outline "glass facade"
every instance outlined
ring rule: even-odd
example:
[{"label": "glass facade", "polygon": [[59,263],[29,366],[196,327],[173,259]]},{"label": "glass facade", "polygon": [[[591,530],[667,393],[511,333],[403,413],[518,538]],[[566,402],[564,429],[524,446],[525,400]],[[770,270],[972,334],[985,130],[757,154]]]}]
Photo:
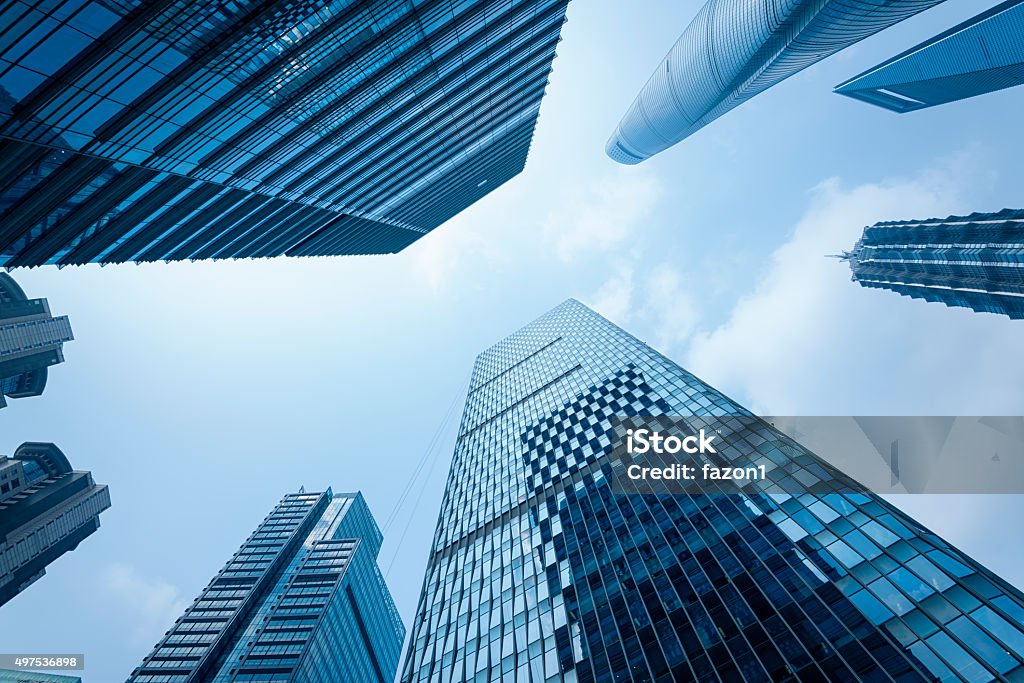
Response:
[{"label": "glass facade", "polygon": [[90,472],[73,470],[66,456],[53,443],[24,443],[9,457],[0,455],[0,606],[6,603],[44,575],[46,567],[62,555],[75,549],[79,543],[99,528],[99,514],[111,506],[107,486],[96,484]]},{"label": "glass facade", "polygon": [[606,145],[608,156],[623,164],[636,164],[678,143],[712,121],[752,97],[805,68],[942,0],[769,0],[761,3],[742,0],[708,0],[642,89]]},{"label": "glass facade", "polygon": [[289,3],[242,0],[228,3],[144,2],[137,0],[57,0],[53,2],[9,2],[0,7],[0,223],[0,267],[139,261],[395,253],[519,173],[524,167],[568,0],[298,0]]},{"label": "glass facade", "polygon": [[[1000,681],[1024,679],[1024,595],[879,497],[861,493],[765,494],[753,485],[740,492],[661,495],[615,495],[610,485],[613,418],[633,415],[752,416],[740,406],[583,305],[570,299],[477,357],[401,679],[403,683],[679,681]],[[772,468],[785,467],[807,483],[824,482],[822,460],[755,418],[738,448]]]},{"label": "glass facade", "polygon": [[0,670],[0,683],[81,683],[82,679],[77,676],[72,676],[53,674],[37,673],[18,671]]},{"label": "glass facade", "polygon": [[383,538],[360,493],[335,495],[329,490],[324,493],[298,493],[285,496],[172,627],[129,678],[129,683],[337,683],[390,683],[395,676],[405,631],[376,562]]},{"label": "glass facade", "polygon": [[835,92],[901,113],[938,105],[1018,85],[1024,81],[1024,0],[1009,0],[866,71],[836,87]]},{"label": "glass facade", "polygon": [[0,409],[6,406],[6,398],[20,398],[40,395],[44,390],[48,375],[48,367],[63,362],[63,343],[74,339],[67,316],[52,317],[46,299],[29,299],[17,283],[6,273],[0,272]]},{"label": "glass facade", "polygon": [[887,289],[903,295],[952,306],[1005,315],[1015,319],[1024,319],[1024,210],[1005,210],[998,212],[916,221],[881,222],[867,228],[852,250],[841,255],[850,265],[853,281],[865,287]]}]

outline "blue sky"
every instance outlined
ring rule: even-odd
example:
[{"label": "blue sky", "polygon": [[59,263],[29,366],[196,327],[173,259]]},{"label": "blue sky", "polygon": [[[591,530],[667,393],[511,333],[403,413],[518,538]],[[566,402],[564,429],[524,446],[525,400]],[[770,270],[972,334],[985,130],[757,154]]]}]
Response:
[{"label": "blue sky", "polygon": [[[427,452],[429,473],[388,530],[380,559],[407,624],[415,608],[469,371],[478,352],[571,295],[581,299],[750,408],[774,414],[1024,414],[1024,324],[920,302],[853,285],[845,265],[823,256],[849,247],[869,222],[1021,207],[1024,87],[901,116],[832,94],[833,85],[986,8],[989,3],[951,0],[780,83],[672,149],[637,167],[620,167],[604,156],[604,143],[639,88],[699,7],[698,1],[629,3],[591,0],[572,4],[527,169],[522,175],[397,256],[51,269],[14,272],[30,296],[47,296],[54,312],[70,315],[76,336],[42,398],[16,401],[0,413],[0,451],[9,453],[24,440],[54,441],[79,466],[110,486],[113,503],[97,533],[51,566],[48,575],[0,611],[0,640],[7,651],[85,652],[87,682],[122,681],[282,494],[298,489],[362,490],[380,523],[388,518],[411,471]],[[1001,525],[1024,512],[1019,496],[902,497],[896,502],[1019,586],[1024,584],[1024,553]],[[428,447],[453,402],[457,411],[431,452]]]}]

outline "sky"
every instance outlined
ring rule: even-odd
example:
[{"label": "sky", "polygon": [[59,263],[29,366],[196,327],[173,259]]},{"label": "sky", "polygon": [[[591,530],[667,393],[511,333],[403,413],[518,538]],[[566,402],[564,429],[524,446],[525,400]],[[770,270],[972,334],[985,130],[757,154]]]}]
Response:
[{"label": "sky", "polygon": [[[29,296],[48,297],[53,314],[69,314],[75,334],[41,398],[14,401],[0,413],[0,452],[11,453],[23,440],[53,441],[80,467],[110,486],[112,504],[96,533],[50,566],[45,577],[0,610],[0,639],[6,651],[86,653],[86,683],[122,681],[282,495],[299,489],[361,490],[380,524],[393,517],[379,558],[404,621],[412,622],[472,363],[478,353],[570,296],[578,298],[754,411],[778,415],[1024,415],[1024,323],[857,287],[843,262],[825,257],[850,247],[870,222],[1020,207],[1023,87],[901,116],[831,93],[834,85],[990,6],[973,0],[950,0],[806,70],[746,103],[670,150],[634,168],[617,165],[604,155],[604,144],[635,95],[697,10],[700,2],[581,0],[572,3],[525,173],[396,256],[43,268],[13,273]],[[896,504],[1018,586],[1024,586],[1024,545],[1005,527],[1024,512],[1021,496],[898,496]],[[424,465],[403,508],[394,508],[418,464]]]}]

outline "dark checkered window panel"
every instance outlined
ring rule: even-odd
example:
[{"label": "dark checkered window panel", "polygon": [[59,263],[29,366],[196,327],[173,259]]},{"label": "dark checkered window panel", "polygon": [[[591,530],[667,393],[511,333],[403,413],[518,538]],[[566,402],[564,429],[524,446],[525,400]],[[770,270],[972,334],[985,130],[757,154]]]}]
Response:
[{"label": "dark checkered window panel", "polygon": [[[736,403],[576,301],[569,300],[479,355],[474,371],[402,676],[404,683],[443,681],[615,681],[926,680],[975,681],[1016,680],[1024,675],[1024,599],[1018,591],[879,497],[836,489],[818,457],[787,440]],[[632,414],[677,415],[747,425],[720,454],[762,462],[781,473],[820,480],[815,492],[791,496],[749,485],[742,492],[622,496],[610,490],[610,418]]]}]

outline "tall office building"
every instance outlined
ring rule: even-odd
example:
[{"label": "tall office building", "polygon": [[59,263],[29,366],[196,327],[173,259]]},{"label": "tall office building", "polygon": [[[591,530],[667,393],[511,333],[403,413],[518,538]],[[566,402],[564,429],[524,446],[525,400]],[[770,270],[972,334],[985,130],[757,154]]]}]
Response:
[{"label": "tall office building", "polygon": [[48,367],[63,362],[63,343],[74,339],[67,316],[52,317],[46,299],[28,299],[21,287],[6,273],[0,272],[0,409],[6,406],[6,398],[20,398],[40,395],[44,390],[48,376]]},{"label": "tall office building", "polygon": [[942,0],[771,0],[759,3],[742,0],[708,0],[646,83],[605,147],[609,156],[622,164],[636,164],[670,147],[743,102],[805,68]]},{"label": "tall office building", "polygon": [[10,456],[0,456],[0,606],[6,603],[45,574],[46,567],[62,555],[75,549],[79,543],[99,528],[99,514],[111,506],[107,485],[97,485],[90,472],[73,470],[66,456],[53,443],[24,443]]},{"label": "tall office building", "polygon": [[882,63],[837,86],[835,92],[901,113],[921,109],[995,91],[1024,83],[1024,0],[1009,0]]},{"label": "tall office building", "polygon": [[0,670],[0,683],[81,683],[82,679],[77,676],[71,676],[56,674],[51,674],[6,670]]},{"label": "tall office building", "polygon": [[240,1],[227,3],[142,0],[59,0],[50,3],[6,2],[0,9],[4,38],[0,45],[0,267],[167,260],[395,253],[519,173],[524,167],[568,0],[425,1],[371,0]]},{"label": "tall office building", "polygon": [[[811,484],[832,485],[822,475],[827,465],[714,389],[578,302],[570,299],[477,357],[401,681],[405,683],[432,681],[761,681],[782,680],[961,681],[1019,680],[1024,673],[1024,595],[876,495],[850,492],[809,492]],[[612,418],[633,415],[744,416],[748,427],[718,444],[718,457],[769,462],[769,477],[779,472],[809,485],[804,494],[761,493],[759,481],[732,493],[616,494],[609,460],[614,441]]]},{"label": "tall office building", "polygon": [[881,222],[867,228],[852,250],[840,256],[849,262],[853,280],[864,287],[887,289],[903,295],[952,306],[1005,315],[1015,319],[1024,319],[1024,210],[1004,210],[994,213],[977,213],[918,221]]},{"label": "tall office building", "polygon": [[271,681],[297,683],[391,683],[396,672],[405,631],[376,562],[383,538],[360,493],[333,495],[330,489],[324,493],[298,493],[285,496],[177,621],[129,678],[129,683],[254,683]]}]

